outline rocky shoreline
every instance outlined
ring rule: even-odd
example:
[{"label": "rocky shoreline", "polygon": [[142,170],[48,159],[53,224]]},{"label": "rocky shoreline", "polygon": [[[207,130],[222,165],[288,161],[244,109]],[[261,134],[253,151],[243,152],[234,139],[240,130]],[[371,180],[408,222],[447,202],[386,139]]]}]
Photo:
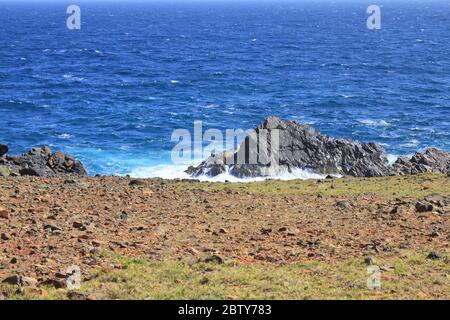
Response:
[{"label": "rocky shoreline", "polygon": [[[380,177],[400,175],[411,175],[423,173],[450,173],[450,153],[433,147],[423,152],[418,152],[411,158],[399,157],[393,165],[389,164],[385,150],[377,143],[364,143],[347,139],[338,139],[324,135],[311,126],[295,121],[285,121],[279,118],[271,116],[266,119],[249,134],[241,144],[237,151],[230,150],[210,157],[197,166],[188,167],[186,172],[194,178],[203,175],[214,177],[227,171],[232,175],[240,178],[271,177],[298,169],[326,175],[333,175],[363,177]],[[47,177],[70,176],[87,176],[88,174],[83,163],[72,156],[59,152],[53,153],[48,146],[36,147],[24,154],[17,156],[8,156],[8,146],[0,143],[0,176],[30,176]],[[270,157],[277,160],[270,162],[261,162],[260,159]],[[263,149],[258,144],[263,140],[268,149]],[[270,149],[273,145],[275,133],[277,140],[276,148]],[[252,155],[256,162],[250,162]]]},{"label": "rocky shoreline", "polygon": [[[85,299],[99,294],[96,283],[99,272],[124,272],[127,266],[122,259],[146,258],[153,262],[180,261],[189,265],[204,263],[224,264],[228,261],[240,265],[266,265],[283,266],[306,261],[322,262],[326,265],[339,263],[345,264],[352,259],[360,261],[365,275],[365,261],[374,257],[384,259],[399,258],[405,253],[421,256],[424,265],[431,261],[448,266],[450,232],[449,225],[450,196],[449,153],[436,149],[415,154],[411,159],[399,158],[391,167],[388,163],[383,149],[377,145],[326,137],[307,125],[270,119],[260,127],[285,127],[286,135],[282,140],[281,157],[284,168],[334,169],[327,173],[344,172],[343,179],[296,180],[288,181],[270,180],[245,184],[200,182],[196,180],[133,179],[126,177],[89,177],[82,162],[61,152],[53,152],[47,147],[34,148],[20,156],[9,156],[7,145],[0,145],[0,284],[0,299],[23,298],[47,299],[54,290],[68,299],[81,298]],[[83,284],[94,287],[85,293],[67,289],[70,266],[81,267]],[[191,174],[218,174],[224,170],[223,164],[212,163],[209,159],[196,168],[190,168]],[[231,169],[237,175],[264,174],[263,167],[243,165]],[[438,284],[427,296],[443,298],[448,287]],[[424,276],[431,272],[441,278],[441,270],[430,268]],[[422,284],[420,290],[429,288],[429,284]],[[288,149],[288,143],[293,143],[294,148]]]},{"label": "rocky shoreline", "polygon": [[[279,118],[271,116],[264,120],[241,144],[238,151],[230,150],[210,157],[196,167],[190,167],[185,171],[193,176],[205,175],[213,177],[227,171],[236,177],[255,177],[275,175],[286,172],[291,172],[296,169],[308,170],[314,173],[361,177],[375,177],[427,173],[446,173],[450,171],[450,153],[432,147],[423,153],[418,152],[410,159],[401,156],[391,167],[388,161],[387,156],[383,148],[378,143],[363,143],[353,140],[333,138],[322,134],[311,126],[295,121],[285,121]],[[276,163],[250,163],[249,158],[257,159],[266,158],[269,152],[277,159]],[[277,146],[274,150],[270,149],[274,139],[274,133],[276,133]],[[267,147],[262,149],[258,145],[262,139]],[[239,163],[238,159],[245,159],[244,163]]]},{"label": "rocky shoreline", "polygon": [[33,148],[26,153],[16,156],[7,155],[9,150],[8,145],[0,144],[0,177],[30,176],[45,177],[55,177],[68,175],[79,176],[87,176],[87,172],[82,162],[69,155],[59,152],[52,153],[51,149],[47,146],[37,147]]}]

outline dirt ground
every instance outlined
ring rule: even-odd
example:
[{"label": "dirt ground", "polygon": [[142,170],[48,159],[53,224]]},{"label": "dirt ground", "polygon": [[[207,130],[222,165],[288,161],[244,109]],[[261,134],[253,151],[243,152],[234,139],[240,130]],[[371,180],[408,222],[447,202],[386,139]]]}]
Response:
[{"label": "dirt ground", "polygon": [[115,269],[115,261],[100,253],[107,252],[126,257],[143,257],[154,261],[216,258],[241,264],[282,265],[307,261],[320,261],[332,264],[355,258],[363,260],[367,256],[395,256],[404,251],[434,253],[441,259],[447,259],[449,252],[450,230],[450,177],[442,175],[424,175],[413,177],[398,177],[363,179],[352,178],[317,180],[270,181],[251,183],[214,183],[152,179],[140,180],[117,177],[94,177],[78,179],[47,179],[28,177],[0,178],[0,281],[14,274],[36,279],[38,286],[52,284],[57,287],[70,265],[80,266],[86,279],[100,268]]}]

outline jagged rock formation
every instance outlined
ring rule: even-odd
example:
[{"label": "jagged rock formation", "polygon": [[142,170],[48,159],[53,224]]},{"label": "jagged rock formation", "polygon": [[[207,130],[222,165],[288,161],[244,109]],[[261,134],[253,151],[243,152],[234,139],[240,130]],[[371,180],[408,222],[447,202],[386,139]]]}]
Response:
[{"label": "jagged rock formation", "polygon": [[[223,153],[211,156],[196,167],[190,167],[185,171],[193,176],[205,175],[216,176],[229,170],[232,175],[239,177],[261,177],[274,175],[285,172],[291,172],[295,169],[303,169],[316,173],[345,175],[361,177],[377,177],[393,175],[413,174],[429,172],[440,173],[450,172],[450,153],[432,148],[423,153],[418,153],[411,159],[400,157],[393,166],[389,165],[384,149],[377,143],[363,143],[356,141],[344,139],[336,139],[322,134],[312,127],[295,121],[284,121],[276,117],[269,117],[261,124],[242,143],[238,151],[229,150]],[[271,163],[255,163],[249,161],[252,153],[265,156],[269,154],[272,159]],[[263,140],[267,140],[267,148],[254,147],[261,138],[261,134],[264,130]],[[278,133],[277,146],[273,146],[275,129]],[[244,163],[237,161],[238,158],[245,159]]]},{"label": "jagged rock formation", "polygon": [[73,158],[71,155],[67,155],[62,152],[58,152],[54,153],[46,146],[34,148],[22,155],[18,156],[11,156],[7,155],[8,150],[8,146],[4,145],[0,145],[0,176],[28,176],[53,177],[67,175],[84,176],[88,175],[83,163]]},{"label": "jagged rock formation", "polygon": [[403,157],[399,157],[397,161],[393,165],[394,170],[397,175],[410,175],[430,172],[433,173],[446,173],[450,172],[450,153],[435,148],[431,148],[422,153],[418,152],[410,159]]},{"label": "jagged rock formation", "polygon": [[[289,172],[297,168],[325,174],[334,174],[369,177],[390,175],[392,171],[382,147],[375,143],[366,144],[351,140],[332,138],[322,134],[312,127],[295,121],[284,121],[276,117],[269,117],[255,129],[254,133],[250,134],[241,145],[238,151],[234,153],[230,151],[210,157],[197,167],[191,167],[186,171],[194,176],[205,174],[215,176],[227,170],[227,164],[232,163],[229,167],[230,174],[240,177],[246,177],[267,176],[284,172]],[[275,129],[279,137],[277,146],[273,150],[272,156],[278,160],[278,165],[274,163],[251,163],[247,161],[251,152],[249,146],[260,138],[260,134],[264,129],[267,133],[267,143],[269,151],[273,146]],[[240,152],[246,152],[245,163],[229,161],[238,159]],[[258,156],[262,153],[272,153],[257,147],[256,152]]]}]

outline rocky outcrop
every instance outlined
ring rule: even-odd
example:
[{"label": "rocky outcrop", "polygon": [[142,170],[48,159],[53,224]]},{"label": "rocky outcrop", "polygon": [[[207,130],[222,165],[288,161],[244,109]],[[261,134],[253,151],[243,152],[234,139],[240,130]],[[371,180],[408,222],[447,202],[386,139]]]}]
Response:
[{"label": "rocky outcrop", "polygon": [[7,145],[1,144],[0,145],[0,157],[3,157],[6,153],[7,155],[7,153],[9,149]]},{"label": "rocky outcrop", "polygon": [[450,172],[450,153],[435,148],[431,148],[422,153],[418,152],[410,159],[403,157],[399,157],[397,161],[393,165],[394,170],[397,175],[410,175],[424,173],[446,173]]},{"label": "rocky outcrop", "polygon": [[53,177],[67,175],[86,176],[87,172],[83,164],[70,155],[67,155],[62,152],[51,153],[53,152],[46,146],[33,148],[28,152],[19,156],[11,156],[7,155],[8,149],[7,145],[0,145],[0,176],[28,176]]},{"label": "rocky outcrop", "polygon": [[[190,167],[185,171],[193,176],[205,175],[210,176],[216,176],[227,171],[236,177],[261,177],[275,175],[297,169],[308,170],[315,173],[343,175],[362,177],[377,177],[393,175],[415,174],[428,172],[435,173],[445,173],[450,171],[450,153],[433,148],[423,153],[418,153],[410,159],[400,157],[393,166],[389,165],[385,152],[381,146],[375,143],[363,143],[351,140],[333,138],[322,134],[312,127],[295,121],[284,121],[276,117],[269,117],[252,132],[247,137],[240,146],[237,152],[230,150],[220,154],[211,156],[196,167]],[[249,163],[252,152],[257,154],[257,156],[271,154],[272,159],[271,163]],[[267,149],[255,148],[256,142],[261,140],[261,134],[265,130],[264,139],[266,139]],[[278,136],[276,148],[272,148],[275,130]],[[239,157],[246,160],[242,163],[238,161]]]},{"label": "rocky outcrop", "polygon": [[[194,176],[204,175],[215,176],[228,170],[231,174],[238,177],[245,177],[268,176],[298,169],[308,170],[316,173],[371,177],[392,175],[392,170],[382,147],[374,142],[366,144],[351,140],[333,138],[322,134],[312,127],[296,121],[284,121],[276,117],[269,117],[261,124],[243,142],[237,152],[228,151],[208,158],[197,167],[189,167],[186,172]],[[251,153],[249,146],[256,145],[255,141],[260,140],[263,130],[267,136],[268,149],[263,151],[258,147],[256,152],[258,156],[262,153],[271,153],[272,159],[276,159],[277,163],[249,163],[248,160]],[[246,152],[244,164],[237,161],[241,152]],[[277,135],[277,147],[273,145],[275,131]]]}]

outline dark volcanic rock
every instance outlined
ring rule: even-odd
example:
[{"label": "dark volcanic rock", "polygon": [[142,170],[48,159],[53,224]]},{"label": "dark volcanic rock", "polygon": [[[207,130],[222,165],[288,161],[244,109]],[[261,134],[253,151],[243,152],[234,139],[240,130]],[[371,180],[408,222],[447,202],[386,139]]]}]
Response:
[{"label": "dark volcanic rock", "polygon": [[406,157],[401,157],[394,163],[393,167],[396,174],[401,175],[407,175],[425,173],[445,173],[450,171],[450,153],[435,148],[431,148],[422,153],[418,152],[410,159],[404,158]]},{"label": "dark volcanic rock", "polygon": [[7,145],[1,144],[0,145],[0,157],[1,157],[7,153],[9,149]]},{"label": "dark volcanic rock", "polygon": [[[79,161],[75,159],[70,155],[67,155],[61,152],[52,153],[50,149],[46,146],[33,148],[28,152],[19,156],[14,156],[4,155],[0,160],[0,176],[28,176],[51,177],[66,175],[86,176],[87,174],[83,164]],[[8,150],[7,146],[4,150]],[[0,151],[2,150],[0,144]]]},{"label": "dark volcanic rock", "polygon": [[416,211],[419,212],[423,213],[424,212],[431,212],[433,210],[433,206],[431,204],[427,203],[425,203],[417,202],[415,206],[416,207]]},{"label": "dark volcanic rock", "polygon": [[[374,143],[366,144],[351,140],[333,138],[322,134],[315,129],[309,126],[296,121],[288,122],[275,117],[269,117],[252,132],[245,139],[237,152],[229,151],[210,157],[197,167],[189,167],[186,172],[194,176],[204,175],[215,176],[228,170],[231,174],[238,177],[245,177],[268,176],[285,172],[291,172],[295,169],[302,169],[324,174],[334,174],[370,177],[392,175],[392,170],[382,147]],[[263,139],[268,148],[252,147]],[[259,162],[260,156],[272,159],[270,161]],[[258,161],[249,161],[252,157],[252,152],[256,154]],[[275,138],[278,133],[279,139]],[[278,144],[274,145],[277,140]]]}]

